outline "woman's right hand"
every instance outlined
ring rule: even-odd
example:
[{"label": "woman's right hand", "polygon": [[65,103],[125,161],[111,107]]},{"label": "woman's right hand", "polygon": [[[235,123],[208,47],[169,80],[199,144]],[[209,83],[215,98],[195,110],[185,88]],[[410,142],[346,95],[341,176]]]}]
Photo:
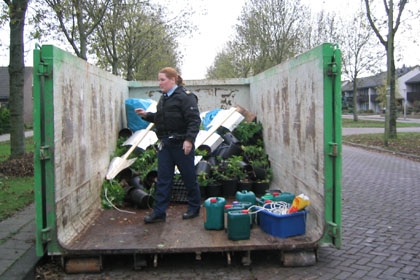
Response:
[{"label": "woman's right hand", "polygon": [[138,108],[134,109],[135,113],[140,116],[142,117],[146,117],[147,113],[146,110],[145,110],[141,108]]}]

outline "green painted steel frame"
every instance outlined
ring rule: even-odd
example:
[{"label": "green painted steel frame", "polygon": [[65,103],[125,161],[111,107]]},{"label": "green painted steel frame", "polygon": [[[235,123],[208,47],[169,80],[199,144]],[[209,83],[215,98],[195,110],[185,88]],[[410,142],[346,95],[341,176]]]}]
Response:
[{"label": "green painted steel frame", "polygon": [[54,47],[50,45],[46,45],[41,47],[37,46],[34,51],[33,62],[34,67],[33,76],[34,118],[34,174],[35,180],[36,242],[36,255],[41,256],[47,252],[59,253],[60,251],[57,240],[56,231],[56,223],[54,181],[54,165],[53,161],[54,147],[54,119],[52,65]]},{"label": "green painted steel frame", "polygon": [[340,249],[342,240],[341,199],[342,156],[341,115],[341,52],[337,45],[328,44],[324,44],[323,47],[324,60],[323,58],[324,80],[324,158],[325,166],[324,174],[325,180],[324,184],[325,206],[325,225],[326,229],[320,243],[329,243],[334,245]]}]

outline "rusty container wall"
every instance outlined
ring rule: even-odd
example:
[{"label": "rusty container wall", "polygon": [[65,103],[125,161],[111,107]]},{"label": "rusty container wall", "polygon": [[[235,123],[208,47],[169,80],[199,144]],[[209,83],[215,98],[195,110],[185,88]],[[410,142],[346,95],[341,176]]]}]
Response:
[{"label": "rusty container wall", "polygon": [[[49,241],[49,252],[60,251],[55,246],[56,242],[64,247],[81,231],[91,224],[101,206],[101,188],[110,160],[110,156],[115,149],[119,130],[125,126],[124,100],[129,96],[127,82],[76,57],[53,46],[46,45],[34,52],[34,85],[35,105],[34,135],[35,149],[41,152],[35,156],[35,167],[37,222],[37,253],[41,254],[44,249],[39,245]],[[50,156],[45,156],[47,148]]]}]

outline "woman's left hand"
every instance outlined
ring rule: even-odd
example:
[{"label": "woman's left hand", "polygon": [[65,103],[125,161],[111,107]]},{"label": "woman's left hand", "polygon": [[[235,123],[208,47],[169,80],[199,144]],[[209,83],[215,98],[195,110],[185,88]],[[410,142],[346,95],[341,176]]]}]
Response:
[{"label": "woman's left hand", "polygon": [[193,145],[190,141],[186,140],[183,142],[183,146],[184,154],[187,155],[191,152]]}]

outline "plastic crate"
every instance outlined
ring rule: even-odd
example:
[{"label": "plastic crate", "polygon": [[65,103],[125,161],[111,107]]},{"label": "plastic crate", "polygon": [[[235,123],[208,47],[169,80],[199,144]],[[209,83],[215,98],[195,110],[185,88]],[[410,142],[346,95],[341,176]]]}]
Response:
[{"label": "plastic crate", "polygon": [[182,179],[174,179],[172,189],[171,197],[170,202],[184,203],[188,202],[187,191],[186,187]]},{"label": "plastic crate", "polygon": [[284,238],[292,236],[301,235],[305,234],[306,230],[306,222],[307,210],[303,210],[298,212],[290,214],[281,215],[273,213],[269,211],[262,211],[258,212],[258,216],[259,224],[261,228],[264,232],[274,236]]}]

